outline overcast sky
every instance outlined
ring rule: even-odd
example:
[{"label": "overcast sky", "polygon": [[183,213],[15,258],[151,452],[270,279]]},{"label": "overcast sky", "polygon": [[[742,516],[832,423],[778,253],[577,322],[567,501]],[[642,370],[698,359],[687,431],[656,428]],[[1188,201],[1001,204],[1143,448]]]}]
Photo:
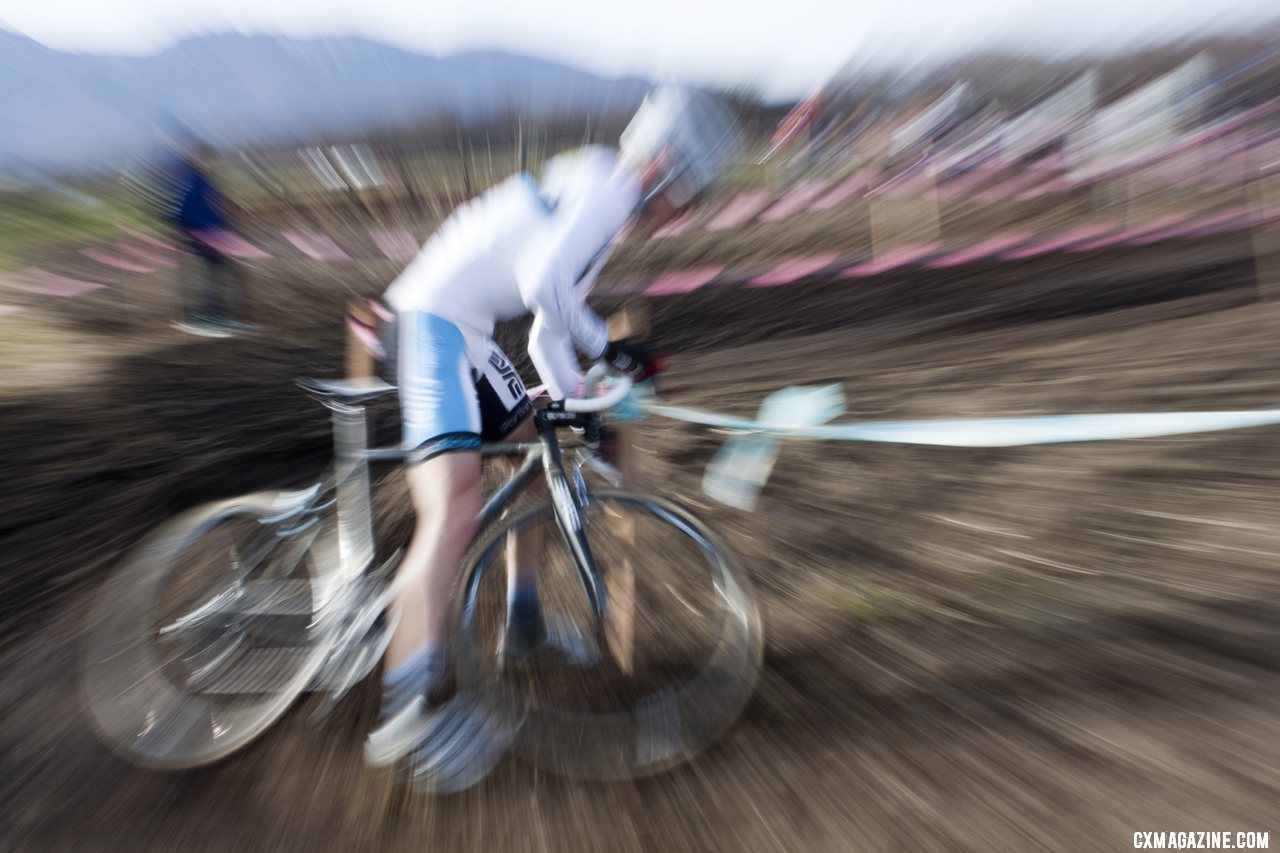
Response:
[{"label": "overcast sky", "polygon": [[498,48],[559,60],[610,75],[639,74],[662,79],[678,78],[700,83],[755,85],[774,97],[804,94],[854,57],[877,64],[950,56],[975,48],[1002,47],[1032,52],[1110,51],[1134,42],[1152,42],[1193,34],[1246,30],[1280,15],[1278,0],[875,0],[596,0],[588,3],[553,0],[0,0],[0,25],[62,50],[138,54],[153,53],[188,35],[232,31],[295,36],[358,35],[437,56],[475,48]]}]

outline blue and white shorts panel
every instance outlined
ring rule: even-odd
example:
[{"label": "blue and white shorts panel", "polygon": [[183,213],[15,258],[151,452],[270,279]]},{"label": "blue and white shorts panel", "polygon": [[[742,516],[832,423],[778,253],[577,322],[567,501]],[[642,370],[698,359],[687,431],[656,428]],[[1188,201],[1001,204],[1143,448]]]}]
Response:
[{"label": "blue and white shorts panel", "polygon": [[415,462],[452,450],[478,449],[481,445],[481,427],[472,372],[463,335],[456,325],[435,315],[418,311],[402,312],[399,319],[399,383],[403,429],[403,447],[415,451]]},{"label": "blue and white shorts panel", "polygon": [[409,311],[399,314],[399,382],[403,428],[403,447],[411,451],[408,462],[419,462],[447,452],[479,449],[484,441],[500,441],[530,414],[533,406],[516,371],[497,345],[490,340],[483,343],[486,357],[481,364],[473,364],[463,332],[454,323],[427,312]]}]

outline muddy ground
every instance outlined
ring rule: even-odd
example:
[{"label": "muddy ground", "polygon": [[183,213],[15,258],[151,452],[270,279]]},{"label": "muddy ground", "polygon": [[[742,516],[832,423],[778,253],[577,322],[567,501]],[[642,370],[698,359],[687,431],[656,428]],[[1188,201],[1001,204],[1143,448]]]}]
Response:
[{"label": "muddy ground", "polygon": [[[292,376],[338,370],[340,338],[332,318],[349,291],[375,291],[386,270],[354,264],[340,275],[280,265],[255,272],[256,316],[271,332],[223,342],[159,336],[150,347],[124,347],[86,383],[8,397],[0,404],[3,668],[0,728],[0,848],[10,850],[925,850],[1129,849],[1139,830],[1280,830],[1280,431],[1273,428],[1113,443],[983,450],[820,443],[788,443],[755,514],[718,507],[699,492],[703,467],[724,437],[690,425],[650,421],[640,439],[645,485],[677,496],[700,509],[739,551],[764,605],[767,659],[759,689],[736,728],[693,764],[635,783],[589,784],[558,779],[511,760],[478,789],[443,801],[404,796],[360,765],[359,746],[370,697],[353,696],[325,728],[310,728],[296,711],[249,751],[198,773],[160,775],[123,765],[96,742],[76,707],[73,644],[94,589],[127,546],[168,513],[209,498],[307,478],[325,463],[325,413],[288,383]],[[855,282],[809,282],[774,288],[722,287],[653,303],[654,324],[674,359],[660,393],[669,401],[749,414],[767,393],[788,384],[844,383],[850,419],[1258,407],[1280,403],[1280,306],[1258,300],[1246,239],[1230,238],[926,273],[908,271]],[[166,311],[141,283],[129,319],[67,306],[59,322],[121,336]]]}]

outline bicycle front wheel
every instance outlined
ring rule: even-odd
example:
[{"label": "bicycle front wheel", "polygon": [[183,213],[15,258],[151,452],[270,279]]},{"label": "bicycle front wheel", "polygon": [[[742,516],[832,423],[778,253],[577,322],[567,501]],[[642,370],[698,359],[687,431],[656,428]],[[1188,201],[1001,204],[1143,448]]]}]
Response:
[{"label": "bicycle front wheel", "polygon": [[[536,765],[571,776],[590,778],[628,778],[656,773],[695,756],[728,730],[752,694],[762,660],[762,634],[758,609],[745,575],[725,544],[688,510],[667,499],[617,490],[594,491],[585,514],[584,532],[605,584],[606,598],[602,631],[579,570],[555,523],[551,501],[541,501],[497,521],[479,535],[464,565],[458,599],[458,662],[464,689],[472,690],[525,719],[515,751]],[[545,619],[581,647],[593,647],[594,654],[537,655],[514,665],[504,646],[508,560],[535,560]]]}]

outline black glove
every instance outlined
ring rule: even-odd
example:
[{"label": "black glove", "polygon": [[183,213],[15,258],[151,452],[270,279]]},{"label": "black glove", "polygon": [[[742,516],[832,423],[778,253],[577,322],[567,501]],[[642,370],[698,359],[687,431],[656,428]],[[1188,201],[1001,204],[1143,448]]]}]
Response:
[{"label": "black glove", "polygon": [[637,382],[643,381],[660,371],[660,361],[643,342],[625,339],[617,341],[609,341],[602,356],[603,360],[620,373],[628,375]]}]

